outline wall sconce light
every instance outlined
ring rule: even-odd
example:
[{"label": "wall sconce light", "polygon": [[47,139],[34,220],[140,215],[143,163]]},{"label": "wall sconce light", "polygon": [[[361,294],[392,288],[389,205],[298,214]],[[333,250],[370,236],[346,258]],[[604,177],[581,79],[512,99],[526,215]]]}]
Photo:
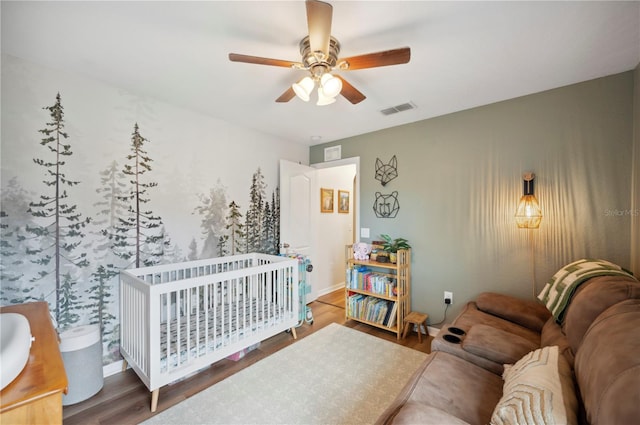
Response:
[{"label": "wall sconce light", "polygon": [[542,218],[542,212],[534,193],[534,181],[535,175],[532,173],[526,173],[522,175],[524,180],[523,189],[523,195],[520,200],[517,207],[515,217],[518,228],[522,228],[535,229],[539,228]]}]

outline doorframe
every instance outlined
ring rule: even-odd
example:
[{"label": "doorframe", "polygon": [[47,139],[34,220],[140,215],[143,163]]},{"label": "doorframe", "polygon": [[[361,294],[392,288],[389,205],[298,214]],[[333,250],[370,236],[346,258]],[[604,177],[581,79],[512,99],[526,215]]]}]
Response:
[{"label": "doorframe", "polygon": [[360,162],[360,157],[351,157],[332,161],[310,164],[310,167],[320,169],[331,168],[354,164],[356,167],[354,186],[354,199],[353,197],[354,207],[354,243],[359,242],[360,240]]}]

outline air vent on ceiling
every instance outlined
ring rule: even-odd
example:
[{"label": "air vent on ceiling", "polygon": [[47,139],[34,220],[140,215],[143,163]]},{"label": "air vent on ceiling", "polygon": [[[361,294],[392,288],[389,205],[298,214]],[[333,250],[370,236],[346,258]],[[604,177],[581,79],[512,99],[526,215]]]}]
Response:
[{"label": "air vent on ceiling", "polygon": [[402,104],[387,108],[380,111],[383,115],[391,115],[397,113],[417,108],[416,107],[416,105],[412,102]]}]

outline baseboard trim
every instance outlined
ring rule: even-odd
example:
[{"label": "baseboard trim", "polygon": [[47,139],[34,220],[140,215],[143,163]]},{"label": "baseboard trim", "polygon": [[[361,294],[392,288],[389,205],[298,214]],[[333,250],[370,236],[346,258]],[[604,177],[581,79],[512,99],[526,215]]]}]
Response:
[{"label": "baseboard trim", "polygon": [[440,329],[434,327],[428,326],[428,334],[433,337],[437,336],[437,335],[440,330]]},{"label": "baseboard trim", "polygon": [[318,297],[329,294],[330,293],[336,291],[340,289],[344,289],[345,288],[345,284],[346,283],[342,282],[327,288],[318,291],[317,296],[318,294]]},{"label": "baseboard trim", "polygon": [[120,360],[113,363],[103,366],[103,377],[107,377],[121,372],[124,360]]}]

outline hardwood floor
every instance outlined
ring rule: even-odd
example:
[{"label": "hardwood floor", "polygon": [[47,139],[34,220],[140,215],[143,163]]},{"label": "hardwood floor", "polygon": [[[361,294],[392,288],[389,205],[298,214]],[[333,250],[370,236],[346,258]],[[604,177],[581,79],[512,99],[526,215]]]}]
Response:
[{"label": "hardwood floor", "polygon": [[[104,386],[100,392],[86,401],[69,406],[65,406],[63,410],[64,425],[83,424],[136,424],[152,416],[150,409],[150,393],[134,372],[129,370],[105,378]],[[243,358],[236,362],[226,359],[222,360],[193,376],[176,383],[161,388],[157,412],[161,412],[281,349],[296,342],[289,333],[281,333],[262,342],[259,348],[249,353]],[[370,326],[353,321],[346,322],[344,308],[344,290],[339,290],[324,296],[309,304],[313,313],[314,322],[310,325],[306,323],[296,329],[298,338],[301,339],[332,323],[338,323],[349,327],[426,353],[430,351],[431,337],[423,338],[422,343],[418,343],[417,333],[413,332],[403,340],[397,340],[395,334]]]}]

